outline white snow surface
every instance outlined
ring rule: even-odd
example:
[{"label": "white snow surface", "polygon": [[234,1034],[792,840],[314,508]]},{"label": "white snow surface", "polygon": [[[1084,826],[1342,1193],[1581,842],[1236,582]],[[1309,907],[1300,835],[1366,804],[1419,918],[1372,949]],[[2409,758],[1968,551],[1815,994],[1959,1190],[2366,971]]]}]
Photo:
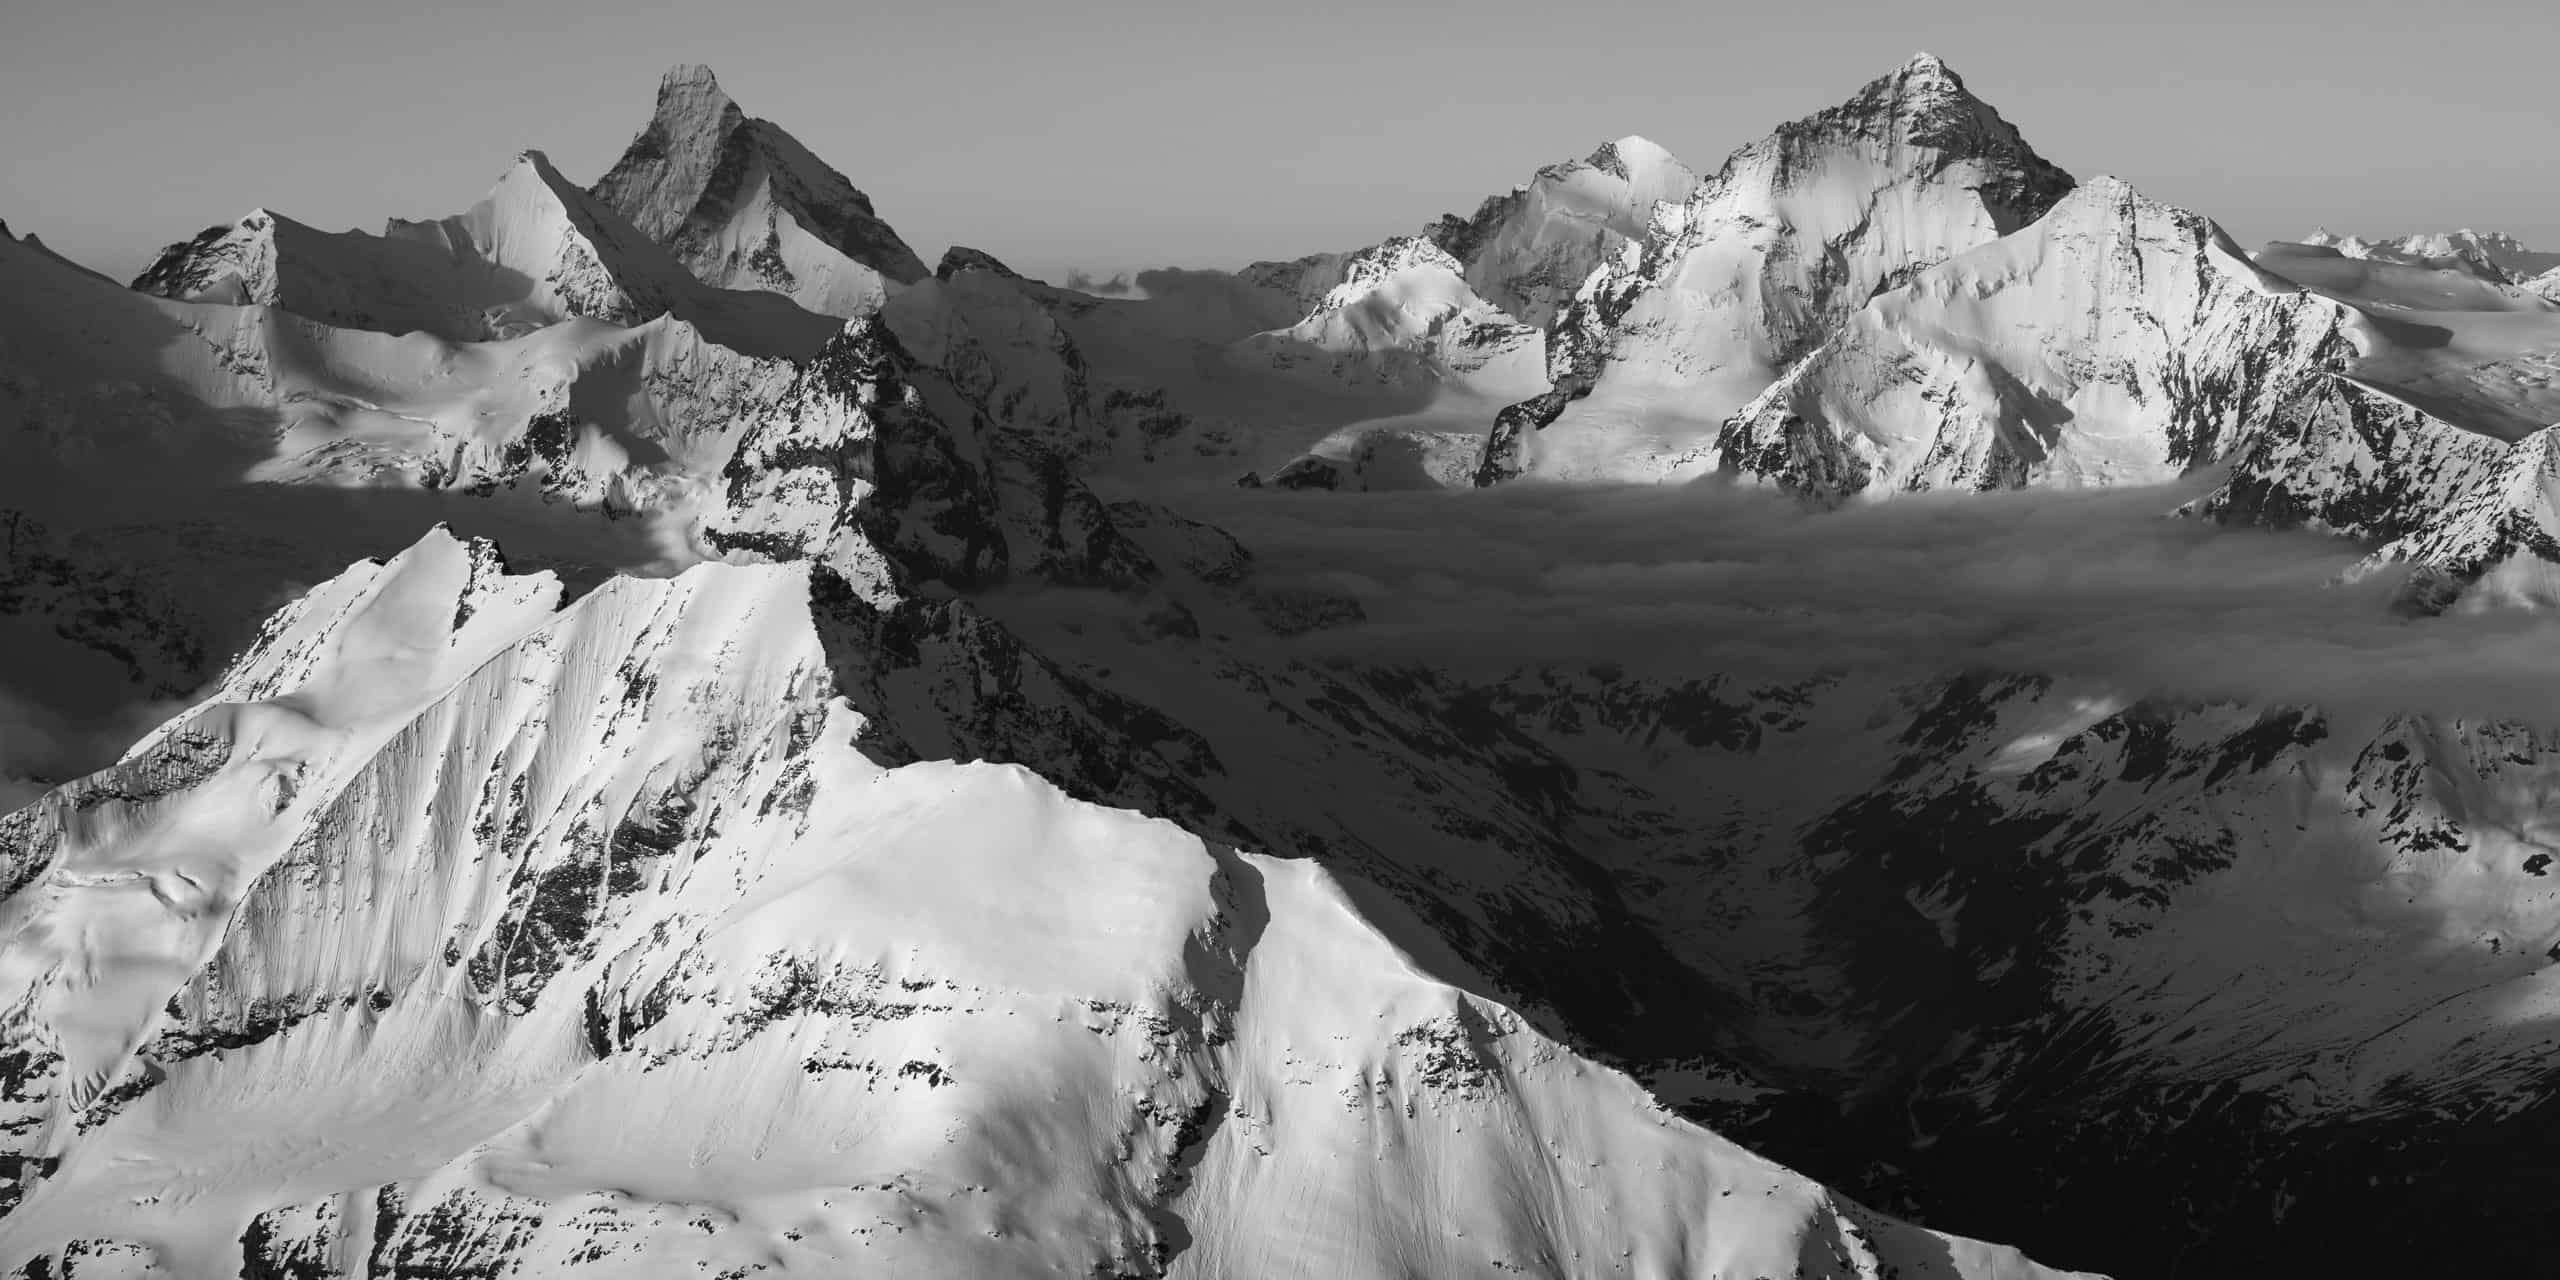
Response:
[{"label": "white snow surface", "polygon": [[1398,237],[1345,257],[1339,264],[1339,278],[1295,325],[1250,336],[1229,349],[1227,358],[1239,364],[1312,379],[1326,385],[1466,383],[1499,394],[1522,394],[1542,384],[1543,347],[1540,333],[1476,293],[1462,264],[1426,237]]},{"label": "white snow surface", "polygon": [[1734,419],[1713,446],[1671,461],[1670,470],[1723,468],[1832,498],[1874,490],[2158,484],[2221,455],[2234,424],[2268,421],[2285,396],[2348,351],[2341,330],[2352,313],[2258,269],[2211,222],[2146,198],[2118,179],[2102,177],[2080,186],[2035,224],[1921,273],[1909,285],[1879,296]]},{"label": "white snow surface", "polygon": [[142,290],[178,300],[276,305],[325,323],[394,333],[423,332],[456,342],[513,338],[576,316],[628,327],[670,313],[735,349],[765,356],[806,355],[838,325],[774,294],[706,287],[610,207],[568,182],[539,151],[525,151],[484,199],[463,214],[434,221],[391,220],[381,236],[322,233],[263,210],[170,248],[134,283]]},{"label": "white snow surface", "polygon": [[793,376],[790,362],[739,354],[682,320],[661,316],[628,327],[577,317],[485,343],[330,326],[279,305],[173,301],[116,288],[17,242],[0,240],[0,276],[20,304],[0,313],[0,421],[22,466],[35,456],[88,472],[195,484],[218,478],[319,485],[485,491],[526,481],[573,505],[682,517],[694,509],[740,434]]},{"label": "white snow surface", "polygon": [[2070,188],[2070,178],[2043,161],[1941,61],[1924,53],[1840,106],[1791,124],[1735,153],[1682,204],[1657,206],[1640,240],[1625,246],[1583,285],[1548,333],[1549,374],[1556,387],[1531,426],[1496,427],[1485,466],[1488,481],[1526,474],[1562,479],[1656,479],[1672,471],[1738,410],[1880,289],[2031,222]]},{"label": "white snow surface", "polygon": [[390,563],[358,565],[285,610],[204,703],[136,746],[123,763],[0,820],[13,893],[0,908],[0,1034],[22,1065],[5,1097],[16,1211],[0,1222],[0,1266],[42,1255],[137,1275],[230,1275],[246,1264],[422,1269],[506,1261],[528,1274],[692,1275],[743,1266],[810,1275],[1390,1275],[1522,1270],[1597,1275],[2042,1276],[2018,1255],[1886,1220],[1667,1114],[1629,1079],[1576,1058],[1501,1006],[1441,984],[1368,925],[1324,869],[1206,844],[1167,823],[1072,801],[1021,768],[931,763],[884,769],[855,748],[861,717],[831,695],[801,568],[702,565],[670,580],[615,580],[562,611],[548,576],[506,577],[488,548],[435,533]]},{"label": "white snow surface", "polygon": [[1589,157],[1547,166],[1507,194],[1488,198],[1471,218],[1446,217],[1432,229],[1433,238],[1463,261],[1465,279],[1481,296],[1525,325],[1544,330],[1592,272],[1644,237],[1657,204],[1685,202],[1698,185],[1699,175],[1651,139],[1631,135],[1599,146]]}]

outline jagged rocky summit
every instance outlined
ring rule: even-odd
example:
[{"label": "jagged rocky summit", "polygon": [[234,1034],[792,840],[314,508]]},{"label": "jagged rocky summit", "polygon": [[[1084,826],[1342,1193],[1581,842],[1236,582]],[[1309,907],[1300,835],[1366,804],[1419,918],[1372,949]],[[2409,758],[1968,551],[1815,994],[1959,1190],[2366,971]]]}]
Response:
[{"label": "jagged rocky summit", "polygon": [[654,115],[592,192],[661,244],[700,280],[715,287],[776,292],[820,314],[847,318],[878,308],[889,290],[927,275],[922,260],[876,212],[869,197],[772,121],[749,117],[720,87],[709,68],[690,64],[670,70],[660,85]]},{"label": "jagged rocky summit", "polygon": [[1521,475],[1630,478],[1660,476],[1872,296],[1947,258],[2032,223],[2073,187],[2070,177],[2035,154],[2013,128],[1939,60],[1924,53],[1841,105],[1792,123],[1739,151],[1680,204],[1657,206],[1644,234],[1586,279],[1547,333],[1549,391],[1503,411],[1488,440],[1478,482],[1495,483]]}]

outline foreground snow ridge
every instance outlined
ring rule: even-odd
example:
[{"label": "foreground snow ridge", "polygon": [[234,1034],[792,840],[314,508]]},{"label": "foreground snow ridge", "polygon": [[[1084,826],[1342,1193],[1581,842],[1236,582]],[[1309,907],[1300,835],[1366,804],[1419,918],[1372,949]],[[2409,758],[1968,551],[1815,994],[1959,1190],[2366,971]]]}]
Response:
[{"label": "foreground snow ridge", "polygon": [[550,575],[506,575],[492,547],[437,532],[389,563],[361,563],[279,613],[210,699],[143,740],[121,763],[0,820],[0,1023],[6,1170],[0,1263],[22,1275],[1241,1275],[2026,1276],[2046,1274],[2015,1254],[1887,1220],[1664,1112],[1630,1080],[1577,1058],[1502,1007],[1435,981],[1363,920],[1324,869],[1206,844],[1169,823],[1077,802],[1015,766],[873,763],[812,624],[808,567],[703,565],[669,580],[616,579],[562,610]]}]

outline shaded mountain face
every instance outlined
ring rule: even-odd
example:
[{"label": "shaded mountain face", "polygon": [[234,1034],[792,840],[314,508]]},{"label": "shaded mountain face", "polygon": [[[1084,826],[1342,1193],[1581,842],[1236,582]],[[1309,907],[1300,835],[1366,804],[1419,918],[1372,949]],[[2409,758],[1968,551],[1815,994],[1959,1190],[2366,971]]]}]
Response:
[{"label": "shaded mountain face", "polygon": [[769,293],[723,290],[700,284],[618,214],[565,180],[540,152],[524,152],[488,196],[464,214],[435,221],[392,221],[381,236],[323,233],[263,210],[167,249],[135,282],[135,289],[175,300],[278,306],[332,325],[397,334],[421,331],[457,343],[517,337],[577,316],[629,327],[663,314],[694,324],[733,349],[764,356],[806,355],[834,326],[825,318]]},{"label": "shaded mountain face", "polygon": [[772,122],[751,118],[722,90],[707,66],[681,66],[670,70],[660,85],[654,116],[592,192],[661,244],[699,279],[718,288],[774,291],[826,316],[850,317],[878,307],[890,287],[916,282],[928,273],[923,263],[849,180]]},{"label": "shaded mountain face", "polygon": [[[20,1275],[1249,1274],[1281,1257],[1349,1272],[2033,1277],[2037,1259],[2131,1276],[2534,1270],[2548,1258],[2551,977],[2560,939],[2544,805],[2560,755],[2529,617],[2553,597],[2552,316],[2480,240],[2454,254],[2232,244],[2207,220],[2102,177],[2076,187],[1927,56],[1698,176],[1629,138],[1408,238],[1236,272],[1149,273],[1139,299],[1059,289],[957,247],[929,274],[842,177],[681,67],[647,131],[591,195],[532,154],[470,214],[362,237],[261,216],[176,249],[127,292],[18,239],[0,243],[0,640],[69,692],[23,715],[8,683],[0,891],[0,1268]],[[19,749],[73,706],[102,708],[83,740]],[[1735,483],[1652,492],[1536,482],[1696,476]]]},{"label": "shaded mountain face", "polygon": [[[795,374],[790,361],[741,353],[668,315],[621,327],[581,316],[555,321],[502,340],[458,344],[415,330],[402,336],[323,322],[290,306],[300,287],[371,279],[296,267],[259,278],[285,290],[286,303],[174,301],[119,289],[17,243],[0,242],[0,277],[29,305],[0,315],[0,366],[10,371],[0,410],[15,429],[5,446],[18,467],[61,466],[106,509],[174,484],[188,490],[241,482],[489,496],[521,490],[589,511],[681,520],[699,498],[701,471],[716,470],[740,433]],[[344,321],[350,308],[329,304],[312,310]],[[415,242],[355,237],[374,246]]]}]

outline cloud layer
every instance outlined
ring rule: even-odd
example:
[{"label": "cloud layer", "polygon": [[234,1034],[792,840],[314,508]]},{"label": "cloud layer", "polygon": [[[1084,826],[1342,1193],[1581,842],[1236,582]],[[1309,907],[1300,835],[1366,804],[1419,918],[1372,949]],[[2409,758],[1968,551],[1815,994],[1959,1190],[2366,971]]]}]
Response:
[{"label": "cloud layer", "polygon": [[1255,549],[1265,582],[1323,587],[1358,597],[1371,621],[1298,640],[1311,654],[1466,662],[1615,661],[1652,674],[1860,672],[1930,674],[1975,667],[2096,680],[2121,692],[2560,721],[2560,623],[2522,614],[2407,620],[2390,612],[2395,574],[2339,584],[2359,550],[2327,536],[2229,528],[2164,516],[2194,489],[1914,497],[1818,512],[1770,492],[1710,484],[1675,488],[1514,487],[1490,492],[1225,496],[1212,517]]}]

